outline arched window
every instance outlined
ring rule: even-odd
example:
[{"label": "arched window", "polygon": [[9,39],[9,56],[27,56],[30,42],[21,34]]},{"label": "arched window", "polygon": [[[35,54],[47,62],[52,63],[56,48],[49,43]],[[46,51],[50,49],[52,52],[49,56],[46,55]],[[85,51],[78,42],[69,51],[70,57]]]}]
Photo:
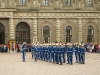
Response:
[{"label": "arched window", "polygon": [[93,6],[93,0],[86,0],[86,6],[89,7]]},{"label": "arched window", "polygon": [[43,39],[44,43],[49,43],[50,39],[50,27],[48,26],[44,26],[43,29],[43,37],[44,41]]},{"label": "arched window", "polygon": [[71,6],[71,0],[65,0],[65,6]]},{"label": "arched window", "polygon": [[49,6],[49,0],[42,0],[42,6]]},{"label": "arched window", "polygon": [[26,5],[26,0],[19,0],[19,5],[24,6]]},{"label": "arched window", "polygon": [[94,30],[92,26],[88,26],[87,33],[87,42],[93,42],[94,40]]},{"label": "arched window", "polygon": [[16,43],[21,44],[24,42],[30,43],[30,29],[28,24],[24,22],[19,23],[16,27]]},{"label": "arched window", "polygon": [[72,27],[71,26],[67,26],[66,29],[66,42],[72,42]]}]

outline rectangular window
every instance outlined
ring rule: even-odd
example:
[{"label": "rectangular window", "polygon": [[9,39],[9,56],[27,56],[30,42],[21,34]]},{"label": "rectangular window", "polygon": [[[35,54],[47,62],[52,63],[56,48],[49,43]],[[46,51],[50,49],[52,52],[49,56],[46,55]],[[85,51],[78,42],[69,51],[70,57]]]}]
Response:
[{"label": "rectangular window", "polygon": [[93,5],[93,0],[86,0],[86,6],[88,7],[92,7]]},{"label": "rectangular window", "polygon": [[49,6],[49,0],[42,0],[42,6]]},{"label": "rectangular window", "polygon": [[21,6],[25,6],[26,4],[26,0],[19,0],[19,5]]},{"label": "rectangular window", "polygon": [[71,6],[71,0],[66,0],[65,2],[65,6]]}]

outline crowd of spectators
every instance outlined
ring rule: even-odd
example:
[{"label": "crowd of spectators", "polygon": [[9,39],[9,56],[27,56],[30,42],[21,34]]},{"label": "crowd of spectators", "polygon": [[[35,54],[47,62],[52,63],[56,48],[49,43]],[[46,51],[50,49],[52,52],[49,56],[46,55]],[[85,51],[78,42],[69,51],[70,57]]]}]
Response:
[{"label": "crowd of spectators", "polygon": [[[1,53],[5,52],[9,52],[10,50],[10,45],[8,44],[0,44],[0,51]],[[21,52],[22,49],[22,45],[20,44],[16,44],[15,47],[15,51],[17,52]],[[26,52],[31,52],[31,45],[29,44],[27,44],[27,47]]]},{"label": "crowd of spectators", "polygon": [[100,44],[85,44],[86,51],[89,52],[95,52],[100,53]]},{"label": "crowd of spectators", "polygon": [[[85,44],[84,47],[85,47],[87,52],[90,52],[93,53],[91,52],[100,53],[100,44]],[[5,45],[7,44],[0,44],[0,52],[9,52],[10,48],[10,45],[9,44]],[[15,51],[17,52],[21,52],[22,48],[22,45],[20,44],[16,44],[15,47]],[[27,44],[27,47],[26,52],[31,52],[31,44]]]}]

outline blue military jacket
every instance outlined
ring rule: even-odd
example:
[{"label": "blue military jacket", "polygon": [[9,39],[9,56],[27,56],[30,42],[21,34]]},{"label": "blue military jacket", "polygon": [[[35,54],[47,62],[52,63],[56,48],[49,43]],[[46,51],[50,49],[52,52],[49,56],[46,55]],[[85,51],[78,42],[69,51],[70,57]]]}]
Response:
[{"label": "blue military jacket", "polygon": [[75,53],[78,53],[79,47],[77,45],[75,48]]},{"label": "blue military jacket", "polygon": [[73,55],[74,49],[71,47],[69,51],[69,54],[72,55]]},{"label": "blue military jacket", "polygon": [[81,52],[80,50],[81,55],[85,55],[85,48],[81,48]]}]

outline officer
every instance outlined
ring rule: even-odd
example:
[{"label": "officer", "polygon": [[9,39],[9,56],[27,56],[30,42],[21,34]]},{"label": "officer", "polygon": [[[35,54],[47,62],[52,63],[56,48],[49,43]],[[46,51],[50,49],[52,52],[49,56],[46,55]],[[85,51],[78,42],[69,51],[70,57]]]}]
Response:
[{"label": "officer", "polygon": [[34,56],[34,43],[31,47],[31,49],[32,59]]},{"label": "officer", "polygon": [[71,43],[70,45],[71,47],[69,51],[69,62],[71,66],[73,63],[73,51],[74,51]]},{"label": "officer", "polygon": [[84,45],[82,45],[80,54],[81,58],[80,56],[81,62],[81,64],[85,64],[85,50]]},{"label": "officer", "polygon": [[26,50],[26,43],[25,41],[22,45],[22,61],[25,62]]},{"label": "officer", "polygon": [[75,53],[76,63],[78,63],[78,56],[79,44],[76,44],[75,49]]}]

